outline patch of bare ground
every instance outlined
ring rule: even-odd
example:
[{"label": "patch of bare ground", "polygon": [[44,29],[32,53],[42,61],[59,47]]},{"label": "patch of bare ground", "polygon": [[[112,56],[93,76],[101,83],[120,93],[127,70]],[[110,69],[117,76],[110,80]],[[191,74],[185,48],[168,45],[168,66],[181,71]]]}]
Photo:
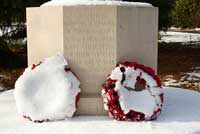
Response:
[{"label": "patch of bare ground", "polygon": [[200,45],[181,45],[181,43],[161,43],[163,44],[159,44],[158,65],[158,74],[163,82],[163,85],[168,86],[178,87],[200,91]]}]

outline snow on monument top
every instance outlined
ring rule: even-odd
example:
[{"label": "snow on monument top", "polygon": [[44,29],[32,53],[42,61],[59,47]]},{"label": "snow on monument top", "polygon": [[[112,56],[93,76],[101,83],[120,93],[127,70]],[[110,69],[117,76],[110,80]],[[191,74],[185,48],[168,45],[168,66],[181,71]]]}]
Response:
[{"label": "snow on monument top", "polygon": [[50,1],[45,3],[41,5],[41,7],[48,6],[67,6],[82,5],[109,5],[122,6],[126,6],[141,7],[153,7],[152,5],[148,3],[136,2],[127,2],[120,0],[52,0]]}]

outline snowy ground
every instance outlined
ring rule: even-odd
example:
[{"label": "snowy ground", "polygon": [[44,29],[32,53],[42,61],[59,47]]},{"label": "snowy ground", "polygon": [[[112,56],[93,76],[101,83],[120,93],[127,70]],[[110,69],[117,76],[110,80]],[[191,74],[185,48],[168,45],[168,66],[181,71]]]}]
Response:
[{"label": "snowy ground", "polygon": [[4,87],[0,85],[0,92],[4,90],[6,89]]},{"label": "snowy ground", "polygon": [[161,36],[161,40],[158,41],[163,42],[168,42],[166,43],[172,42],[184,42],[182,43],[191,42],[200,42],[200,34],[196,33],[192,33],[180,32],[170,32],[172,31],[162,32],[161,30],[160,34]]},{"label": "snowy ground", "polygon": [[164,82],[162,83],[166,86],[170,86],[179,87],[191,88],[195,90],[200,91],[200,67],[193,67],[191,71],[189,72],[184,72],[180,73],[180,77],[176,78],[172,75],[166,75],[163,79]]},{"label": "snowy ground", "polygon": [[[0,82],[0,92],[4,91],[5,89],[5,88]],[[0,75],[0,80],[4,78],[3,75]]]},{"label": "snowy ground", "polygon": [[107,116],[77,116],[73,118],[64,121],[60,121],[37,124],[25,120],[17,115],[16,108],[15,104],[12,90],[0,94],[0,130],[0,134],[56,134],[60,133],[79,134],[91,134],[89,133],[98,134],[106,133],[113,134],[111,133],[120,134],[167,134],[200,134],[200,102],[200,93],[194,91],[186,90],[175,88],[164,88],[165,98],[165,103],[164,108],[162,113],[157,121],[147,122],[122,122],[114,121]]},{"label": "snowy ground", "polygon": [[[4,75],[1,75],[0,73],[0,82],[6,79],[7,81],[8,79],[8,77]],[[0,83],[0,93],[5,90],[8,89],[4,87],[3,84]]]}]

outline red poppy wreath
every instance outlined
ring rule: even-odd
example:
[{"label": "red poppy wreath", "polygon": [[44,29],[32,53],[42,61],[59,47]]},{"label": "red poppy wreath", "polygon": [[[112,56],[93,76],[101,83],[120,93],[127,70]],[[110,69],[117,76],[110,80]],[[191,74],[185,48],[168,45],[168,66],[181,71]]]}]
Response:
[{"label": "red poppy wreath", "polygon": [[68,64],[63,55],[58,55],[47,58],[35,66],[35,64],[27,68],[15,83],[15,87],[14,94],[18,111],[21,116],[35,122],[40,122],[52,120],[63,119],[67,117],[72,117],[77,108],[77,104],[79,99],[80,89],[79,87],[80,83],[74,74],[73,74],[68,66]]},{"label": "red poppy wreath", "polygon": [[117,120],[139,121],[148,120],[153,120],[157,118],[161,111],[163,104],[163,95],[161,83],[160,79],[155,75],[154,71],[150,68],[143,65],[138,64],[135,62],[124,62],[117,65],[111,73],[107,77],[105,82],[102,87],[102,94],[104,105],[105,110],[108,111],[109,116]]}]

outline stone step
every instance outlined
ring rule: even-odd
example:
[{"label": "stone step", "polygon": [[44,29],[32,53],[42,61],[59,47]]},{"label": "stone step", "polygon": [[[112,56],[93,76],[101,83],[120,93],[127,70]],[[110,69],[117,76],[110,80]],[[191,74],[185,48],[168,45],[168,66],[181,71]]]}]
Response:
[{"label": "stone step", "polygon": [[106,115],[106,112],[103,107],[103,102],[102,98],[100,94],[85,94],[81,95],[79,103],[77,113],[76,111],[76,115]]}]

